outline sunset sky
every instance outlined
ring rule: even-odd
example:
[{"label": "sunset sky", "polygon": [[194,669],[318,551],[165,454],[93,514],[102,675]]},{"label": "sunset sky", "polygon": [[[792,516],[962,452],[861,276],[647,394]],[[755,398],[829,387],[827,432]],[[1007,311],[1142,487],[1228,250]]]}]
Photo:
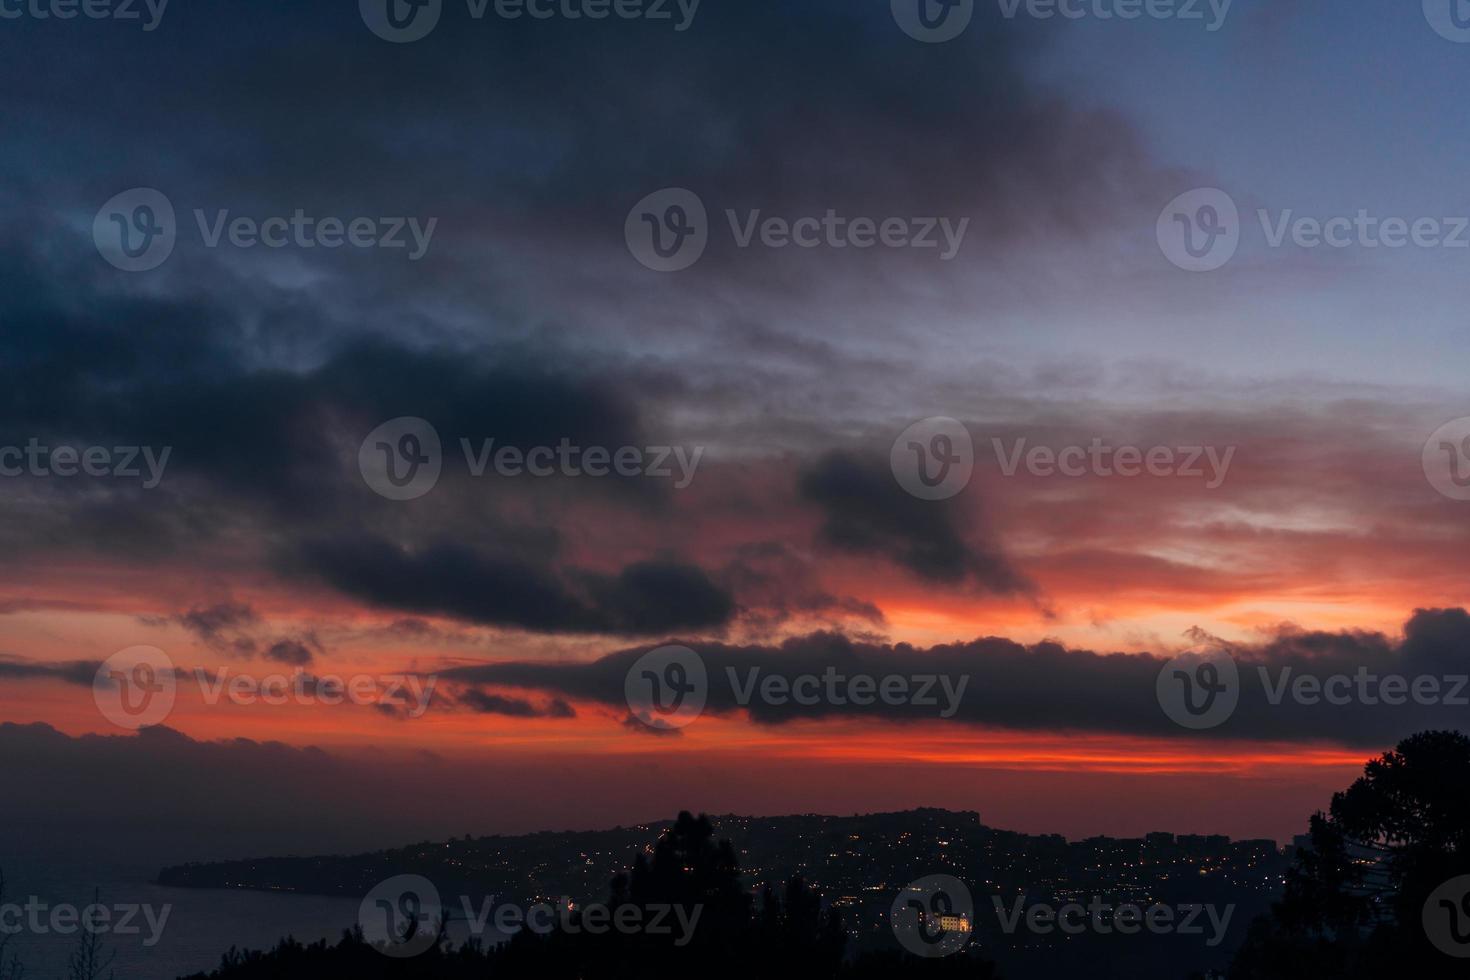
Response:
[{"label": "sunset sky", "polygon": [[[25,19],[0,23],[0,374],[0,446],[170,447],[157,487],[133,477],[0,476],[0,757],[46,790],[15,805],[17,832],[45,840],[93,792],[191,858],[224,856],[293,839],[324,847],[479,832],[611,826],[689,809],[768,814],[957,806],[1011,829],[1080,835],[1168,830],[1288,838],[1374,755],[1413,730],[1464,725],[1468,708],[1269,706],[1249,684],[1230,723],[1198,733],[1172,724],[1154,697],[1164,660],[1202,645],[1227,648],[1245,665],[1446,675],[1470,671],[1470,504],[1437,492],[1420,459],[1431,432],[1470,411],[1464,378],[1470,247],[1273,247],[1256,213],[1442,220],[1470,214],[1464,99],[1470,50],[1435,33],[1418,4],[1236,1],[1223,23],[1007,18],[984,2],[961,37],[935,45],[913,40],[879,0],[704,0],[684,31],[667,21],[478,20],[450,0],[431,35],[400,45],[373,36],[352,3],[223,2],[170,6],[159,26]],[[966,706],[947,719],[851,707],[768,713],[718,701],[672,737],[631,720],[622,681],[635,657],[669,642],[696,648],[716,675],[728,664],[967,674]],[[139,644],[159,648],[183,673],[434,676],[429,708],[209,703],[189,681],[159,731],[136,733],[109,722],[92,697],[97,664]],[[961,249],[739,247],[724,213],[969,220]],[[702,449],[693,478],[471,475],[459,447],[494,444]],[[428,249],[209,246],[203,217],[437,218]],[[1233,454],[1216,487],[1206,477],[1007,474],[992,441],[1009,446],[1205,447]],[[1240,209],[1240,249],[1221,269],[1191,273],[1173,265],[1155,235],[1162,208],[1193,188],[1220,188]],[[959,420],[974,440],[974,476],[948,500],[920,500],[895,480],[889,452],[907,426],[936,416]],[[631,208],[662,188],[689,188],[708,209],[708,250],[678,273],[646,269],[624,239]],[[123,272],[100,256],[93,223],[108,200],[133,188],[156,188],[177,212],[177,244],[157,269]],[[443,442],[442,476],[422,497],[388,500],[364,480],[358,451],[374,428],[401,416],[427,420]]]}]

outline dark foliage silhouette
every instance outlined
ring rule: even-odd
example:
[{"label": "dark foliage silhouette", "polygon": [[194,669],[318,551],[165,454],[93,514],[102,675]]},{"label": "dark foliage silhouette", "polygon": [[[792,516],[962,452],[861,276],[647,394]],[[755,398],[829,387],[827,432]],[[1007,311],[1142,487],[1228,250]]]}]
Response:
[{"label": "dark foliage silhouette", "polygon": [[[982,980],[995,976],[992,965],[978,958],[961,955],[933,961],[895,952],[869,953],[853,961],[846,959],[846,936],[840,916],[798,877],[779,890],[765,888],[759,906],[740,884],[738,859],[728,841],[716,841],[709,819],[683,812],[647,856],[640,855],[629,872],[612,879],[608,903],[615,921],[618,909],[632,906],[644,912],[665,904],[701,910],[691,936],[656,934],[643,930],[592,932],[577,928],[577,913],[571,913],[571,929],[560,924],[543,934],[524,928],[502,944],[487,947],[474,939],[456,947],[445,938],[441,923],[440,941],[416,957],[390,958],[368,943],[358,928],[333,945],[322,941],[306,946],[288,937],[268,952],[230,950],[209,978],[228,980],[315,978],[340,974],[364,980],[380,978],[427,978],[491,980],[628,980],[665,977],[740,978],[772,973],[810,978],[955,977]],[[200,973],[189,980],[207,980]]]},{"label": "dark foliage silhouette", "polygon": [[[13,938],[13,933],[0,929],[0,980],[21,980],[24,976],[24,967],[18,958],[9,947]],[[5,903],[6,882],[4,872],[0,869],[0,906]]]},{"label": "dark foliage silhouette", "polygon": [[[1328,812],[1315,814],[1310,825],[1311,847],[1302,851],[1271,914],[1254,922],[1231,967],[1231,980],[1268,980],[1317,976],[1352,980],[1401,975],[1418,979],[1466,976],[1466,960],[1450,955],[1432,941],[1426,921],[1426,903],[1434,915],[1463,916],[1460,908],[1440,908],[1429,900],[1441,886],[1470,871],[1470,739],[1458,731],[1415,734],[1365,767],[1364,775],[1345,791],[1335,794]],[[1441,944],[1453,943],[1447,932]]]}]

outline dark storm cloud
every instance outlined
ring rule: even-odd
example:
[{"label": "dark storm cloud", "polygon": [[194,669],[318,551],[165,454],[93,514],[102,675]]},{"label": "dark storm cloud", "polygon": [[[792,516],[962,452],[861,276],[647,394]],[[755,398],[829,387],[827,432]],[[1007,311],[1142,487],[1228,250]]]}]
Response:
[{"label": "dark storm cloud", "polygon": [[[308,577],[382,608],[541,631],[638,635],[723,627],[737,614],[736,584],[763,599],[768,617],[851,614],[882,621],[875,606],[821,591],[808,570],[778,570],[739,560],[717,578],[687,559],[623,560],[598,573],[571,566],[560,555],[559,509],[588,499],[655,511],[668,507],[670,491],[657,481],[615,478],[566,482],[565,498],[537,497],[537,521],[508,514],[507,497],[473,486],[457,469],[460,439],[496,438],[498,446],[647,444],[656,418],[645,418],[635,367],[564,356],[553,366],[524,346],[456,350],[369,339],[326,344],[313,361],[290,369],[241,361],[249,330],[224,310],[154,298],[122,301],[104,315],[105,295],[77,291],[80,309],[55,297],[33,267],[18,265],[18,330],[0,335],[0,357],[15,368],[12,384],[0,391],[0,442],[171,446],[170,469],[156,490],[32,481],[23,488],[47,502],[40,514],[0,523],[17,554],[41,546],[100,551],[136,562],[166,556],[209,563],[208,551],[238,541],[260,543],[278,575]],[[1019,579],[993,549],[965,541],[949,511],[905,498],[887,474],[864,469],[850,482],[845,457],[832,456],[813,467],[802,487],[808,501],[824,509],[828,543],[905,566],[939,582],[974,581],[997,592],[1020,588]],[[356,471],[356,446],[372,427],[399,414],[424,417],[438,428],[444,447],[446,474],[432,500],[404,505],[372,495]],[[222,653],[303,663],[313,644],[264,634],[254,609],[226,603],[180,613],[179,624]],[[784,509],[795,504],[784,485],[756,505]],[[473,547],[456,543],[467,525],[481,530]]]},{"label": "dark storm cloud", "polygon": [[[314,576],[386,608],[439,613],[539,630],[638,634],[723,624],[733,612],[732,600],[695,567],[669,562],[631,563],[620,572],[606,575],[557,567],[555,527],[508,520],[493,555],[424,543],[468,521],[483,529],[497,525],[496,498],[456,491],[450,476],[431,511],[407,512],[371,493],[356,472],[355,446],[372,427],[399,414],[425,417],[441,431],[451,471],[459,439],[496,438],[496,446],[646,445],[638,405],[615,383],[571,364],[553,368],[525,351],[448,351],[364,339],[324,354],[316,365],[293,370],[243,365],[234,355],[242,328],[220,310],[188,309],[157,299],[120,305],[116,314],[70,314],[63,305],[31,302],[14,330],[0,336],[0,358],[15,371],[0,396],[0,441],[16,446],[36,437],[46,443],[172,446],[172,469],[156,491],[35,481],[26,489],[50,500],[43,522],[12,520],[5,529],[19,550],[57,541],[129,553],[187,552],[257,527],[272,544],[277,568]],[[298,664],[309,662],[312,642],[258,636],[258,616],[248,607],[226,604],[181,613],[179,623],[211,647]],[[614,476],[576,484],[576,492],[639,507],[659,507],[667,488]],[[366,527],[398,528],[395,544],[380,542]],[[364,559],[383,560],[383,568],[356,567]]]},{"label": "dark storm cloud", "polygon": [[738,546],[734,559],[722,571],[721,578],[740,598],[747,612],[741,624],[755,636],[761,628],[776,629],[799,617],[824,621],[833,628],[858,619],[879,628],[885,624],[884,613],[874,603],[851,596],[833,594],[822,587],[817,561],[806,548],[779,541],[755,541]]},{"label": "dark storm cloud", "polygon": [[[260,354],[279,333],[309,350],[326,335],[366,331],[464,336],[467,311],[494,319],[474,334],[564,330],[601,346],[615,328],[655,347],[667,339],[665,317],[692,335],[721,328],[732,313],[721,288],[743,287],[738,316],[764,319],[799,309],[847,322],[840,307],[850,287],[879,281],[867,271],[876,261],[901,278],[954,292],[955,267],[1012,254],[1018,242],[1071,241],[1114,226],[1143,202],[1155,210],[1154,167],[1126,119],[1067,101],[1041,79],[1033,56],[1045,32],[979,4],[970,30],[947,45],[918,44],[898,30],[885,3],[705,2],[688,32],[646,23],[469,19],[463,3],[448,2],[439,29],[417,44],[389,45],[370,34],[353,6],[224,2],[172,9],[157,32],[111,38],[73,59],[76,37],[21,21],[0,70],[7,87],[7,157],[1,163],[0,212],[22,213],[51,252],[62,235],[93,252],[87,278],[140,287],[97,264],[86,230],[101,203],[129,186],[157,187],[173,201],[181,229],[175,255],[150,278],[152,290],[220,296],[226,308],[256,310],[269,292],[281,292],[286,311],[255,317]],[[440,219],[432,248],[418,263],[380,250],[204,249],[193,211],[262,218],[299,209],[317,217],[407,215]],[[725,210],[771,217],[824,216],[971,219],[961,258],[945,274],[920,250],[738,249]],[[668,186],[686,186],[702,196],[714,226],[708,255],[681,280],[654,290],[623,244],[623,219],[642,196]],[[801,331],[793,322],[777,324],[757,354],[777,353]],[[320,323],[300,293],[331,312]]]},{"label": "dark storm cloud", "polygon": [[72,684],[92,686],[100,661],[79,661],[56,663],[14,659],[0,656],[0,680],[58,680]]},{"label": "dark storm cloud", "polygon": [[[653,187],[684,183],[729,206],[938,204],[986,211],[990,224],[1078,227],[1117,192],[1113,179],[1138,165],[1132,141],[1118,121],[1077,111],[1026,79],[1023,66],[1040,33],[981,4],[966,35],[945,45],[917,44],[896,28],[886,3],[853,4],[844,0],[705,2],[687,32],[650,22],[470,19],[463,3],[448,2],[438,30],[417,44],[386,45],[363,27],[355,4],[298,5],[227,2],[178,6],[155,33],[113,36],[65,73],[45,71],[59,49],[77,39],[37,24],[11,24],[12,130],[22,139],[100,143],[113,148],[109,158],[73,167],[134,177],[161,165],[155,146],[167,142],[178,179],[206,194],[228,189],[252,202],[293,188],[320,200],[480,205],[499,212],[615,215]],[[559,222],[546,233],[586,235],[586,230]],[[1025,189],[1055,191],[1019,200]],[[27,177],[49,179],[38,166]]]},{"label": "dark storm cloud", "polygon": [[[1216,728],[1190,732],[1172,722],[1161,707],[1155,687],[1168,658],[1144,654],[1102,653],[1045,642],[1028,646],[997,637],[931,647],[857,642],[836,634],[814,634],[771,646],[686,642],[701,657],[709,675],[707,710],[721,714],[745,709],[756,724],[776,725],[802,719],[862,717],[899,721],[934,720],[946,703],[942,682],[929,688],[938,705],[835,702],[823,694],[812,704],[768,702],[757,693],[742,705],[737,690],[774,675],[790,681],[801,675],[947,677],[953,691],[967,678],[950,719],[953,723],[1024,730],[1126,733],[1130,735],[1313,741],[1359,746],[1383,745],[1423,728],[1464,727],[1470,708],[1470,615],[1461,609],[1415,611],[1399,641],[1379,633],[1286,631],[1262,644],[1228,646],[1239,668],[1239,702],[1232,715]],[[440,675],[447,680],[525,688],[625,709],[627,672],[649,648],[639,647],[580,664],[509,663],[450,669]],[[1309,702],[1290,693],[1299,677],[1359,676],[1379,678],[1368,687],[1372,701],[1350,694],[1348,703]],[[1437,703],[1384,703],[1380,679],[1391,676],[1439,678]],[[1275,698],[1285,679],[1287,694]]]},{"label": "dark storm cloud", "polygon": [[[723,210],[972,217],[980,253],[1018,238],[1081,235],[1130,202],[1149,169],[1127,125],[1069,104],[1035,83],[1027,28],[983,10],[962,39],[937,47],[906,38],[882,3],[706,3],[684,33],[654,23],[470,20],[462,4],[448,3],[440,29],[418,44],[386,45],[362,24],[355,5],[222,2],[173,8],[155,32],[117,33],[98,45],[56,22],[7,24],[5,129],[10,150],[0,162],[0,259],[8,275],[0,306],[0,441],[172,446],[162,485],[24,484],[36,507],[0,516],[0,543],[20,556],[44,547],[103,554],[122,563],[247,564],[322,582],[383,608],[535,630],[639,635],[724,626],[744,604],[736,586],[685,557],[603,556],[592,573],[559,553],[568,500],[667,508],[667,491],[650,480],[583,482],[513,509],[505,493],[470,493],[447,477],[430,502],[400,507],[373,497],[353,470],[357,443],[374,425],[403,414],[429,419],[454,455],[459,438],[497,437],[498,445],[641,445],[701,411],[725,415],[742,443],[768,449],[744,408],[779,385],[754,358],[803,350],[839,375],[856,357],[846,339],[813,347],[761,313],[734,355],[713,356],[664,332],[659,316],[698,321],[704,316],[648,286],[622,244],[623,217],[641,195],[677,183],[697,189],[719,222]],[[911,513],[876,490],[849,500],[831,486],[831,460],[812,466],[805,501],[824,510],[827,545],[900,565],[936,583],[1013,592],[1025,584],[994,549],[938,507]],[[432,252],[414,264],[385,251],[204,249],[193,210],[263,217],[300,209],[318,217],[413,215],[442,219]],[[100,203],[132,186],[158,187],[174,202],[181,230],[175,253],[158,271],[132,276],[104,264],[89,237]],[[736,277],[785,305],[816,279],[794,262],[777,278],[736,261],[727,240],[686,282],[712,298],[707,276]],[[874,605],[811,586],[751,614],[882,618]],[[804,459],[825,439],[825,420],[764,420],[765,430],[798,433]],[[267,637],[235,636],[239,655],[302,656]],[[359,548],[438,589],[349,563]],[[653,346],[625,351],[608,324],[622,316]],[[446,581],[446,566],[484,577],[479,585]],[[820,281],[841,286],[855,275],[851,264]],[[474,548],[439,550],[472,530]],[[785,490],[761,506],[792,507]],[[659,542],[654,556],[689,546]]]},{"label": "dark storm cloud", "polygon": [[806,500],[816,505],[826,517],[820,535],[825,544],[843,551],[883,558],[936,582],[956,583],[971,579],[992,592],[1007,593],[1025,590],[1028,584],[998,551],[970,542],[960,524],[962,511],[954,501],[924,501],[906,492],[894,479],[886,462],[846,452],[832,452],[823,456],[800,478],[800,491]]},{"label": "dark storm cloud", "polygon": [[212,650],[229,656],[247,658],[259,655],[270,661],[296,666],[310,665],[317,653],[325,653],[324,646],[313,632],[307,631],[294,635],[270,637],[257,611],[246,603],[222,602],[206,607],[198,607],[176,616],[174,620]]},{"label": "dark storm cloud", "polygon": [[553,632],[645,635],[679,629],[707,629],[725,625],[735,613],[734,600],[698,568],[685,564],[649,561],[629,565],[613,576],[574,569],[554,570],[546,566],[484,553],[457,543],[439,542],[411,551],[369,536],[308,543],[300,550],[302,569],[320,575],[335,588],[377,606],[418,613],[451,616],[475,622]]},{"label": "dark storm cloud", "polygon": [[179,624],[210,646],[224,642],[224,633],[253,627],[259,623],[260,616],[246,603],[220,603],[208,607],[192,609],[176,617]]},{"label": "dark storm cloud", "polygon": [[[289,369],[245,360],[251,331],[235,312],[169,299],[126,300],[94,293],[89,309],[75,311],[60,301],[27,304],[18,311],[5,310],[8,328],[0,339],[0,354],[10,382],[0,390],[0,436],[8,445],[24,445],[27,439],[174,447],[166,480],[207,479],[219,488],[268,501],[292,512],[338,513],[347,470],[338,465],[336,436],[349,432],[359,440],[378,423],[402,415],[420,416],[440,428],[453,453],[458,438],[497,437],[500,445],[555,445],[560,439],[614,446],[639,443],[639,412],[628,396],[571,364],[560,370],[543,362],[545,351],[426,349],[395,341],[368,339],[329,345],[307,365]],[[19,290],[44,294],[45,283],[26,279],[23,265],[16,270]]]},{"label": "dark storm cloud", "polygon": [[457,703],[479,713],[524,718],[574,718],[577,714],[568,703],[561,699],[553,699],[541,707],[524,699],[503,696],[468,687],[456,695]]},{"label": "dark storm cloud", "polygon": [[303,641],[291,639],[282,639],[273,643],[265,649],[264,656],[267,660],[294,666],[302,666],[310,664],[314,658],[314,652]]}]

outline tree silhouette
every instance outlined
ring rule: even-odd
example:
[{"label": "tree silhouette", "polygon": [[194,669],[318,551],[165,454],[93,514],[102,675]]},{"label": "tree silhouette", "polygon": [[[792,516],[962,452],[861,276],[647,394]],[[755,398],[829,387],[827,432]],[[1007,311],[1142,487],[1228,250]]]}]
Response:
[{"label": "tree silhouette", "polygon": [[267,953],[230,950],[210,978],[217,980],[290,980],[334,975],[351,976],[358,980],[426,978],[441,980],[684,980],[748,980],[753,975],[797,975],[806,980],[848,980],[852,978],[957,977],[984,980],[994,975],[992,966],[976,956],[928,960],[901,953],[868,954],[851,963],[845,959],[846,937],[840,917],[800,878],[791,879],[779,892],[766,887],[759,909],[741,882],[738,860],[729,841],[716,841],[710,820],[683,812],[647,854],[638,857],[630,871],[611,880],[608,907],[614,922],[621,908],[647,922],[660,907],[679,906],[699,912],[690,932],[657,933],[644,929],[589,931],[580,911],[571,910],[566,921],[542,935],[524,927],[507,941],[488,949],[475,939],[457,947],[442,941],[415,957],[394,959],[382,955],[366,942],[360,929],[346,933],[335,946],[320,942],[305,946],[288,938]]},{"label": "tree silhouette", "polygon": [[[68,958],[68,980],[101,980],[105,971],[110,979],[112,975],[108,970],[116,953],[106,949],[101,936],[101,931],[84,917],[78,935],[78,944]],[[100,905],[100,891],[94,889],[94,898],[92,906]]]},{"label": "tree silhouette", "polygon": [[[8,947],[13,937],[12,933],[0,929],[0,980],[22,980],[24,973],[24,969],[18,958]],[[4,906],[6,885],[4,873],[0,869],[0,906]]]},{"label": "tree silhouette", "polygon": [[1345,791],[1334,794],[1328,814],[1316,813],[1310,823],[1311,847],[1299,854],[1282,897],[1270,914],[1254,922],[1231,967],[1231,980],[1271,980],[1278,977],[1329,976],[1352,980],[1406,973],[1421,978],[1464,976],[1465,964],[1434,946],[1424,926],[1426,900],[1445,882],[1470,872],[1470,740],[1456,732],[1418,733],[1366,765],[1364,774]]},{"label": "tree silhouette", "polygon": [[823,911],[820,895],[809,889],[798,875],[789,881],[782,897],[778,897],[769,886],[764,891],[759,925],[760,945],[801,975],[821,975],[821,971],[840,961],[846,944],[846,938],[840,914],[834,909]]}]

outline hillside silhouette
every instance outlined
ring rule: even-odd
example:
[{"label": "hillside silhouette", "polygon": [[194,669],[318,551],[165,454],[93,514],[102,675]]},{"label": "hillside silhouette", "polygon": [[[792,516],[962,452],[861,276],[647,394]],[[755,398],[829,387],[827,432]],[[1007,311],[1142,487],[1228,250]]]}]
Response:
[{"label": "hillside silhouette", "polygon": [[236,980],[314,978],[333,975],[374,978],[513,978],[611,980],[657,977],[747,978],[758,972],[793,971],[810,978],[919,976],[985,979],[996,975],[993,965],[975,955],[930,959],[894,952],[868,953],[852,962],[845,959],[847,940],[838,911],[824,908],[820,896],[795,877],[778,893],[767,887],[758,904],[741,886],[736,855],[727,841],[716,841],[709,818],[683,812],[646,857],[639,856],[630,872],[611,881],[607,903],[615,920],[620,909],[636,909],[645,916],[661,906],[699,907],[702,911],[690,937],[611,929],[599,934],[559,925],[544,934],[526,928],[498,946],[487,947],[474,939],[455,947],[448,941],[441,921],[437,939],[418,955],[395,959],[367,940],[360,927],[344,934],[340,942],[304,945],[288,938],[268,952],[228,951],[217,970],[187,980]]}]

